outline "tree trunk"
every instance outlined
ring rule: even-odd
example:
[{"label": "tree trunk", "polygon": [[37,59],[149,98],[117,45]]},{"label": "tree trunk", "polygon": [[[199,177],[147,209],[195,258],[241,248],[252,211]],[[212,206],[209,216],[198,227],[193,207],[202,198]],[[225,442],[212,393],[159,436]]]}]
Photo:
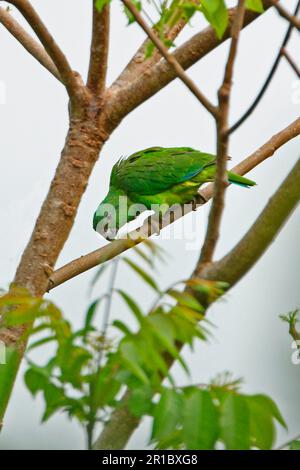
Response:
[{"label": "tree trunk", "polygon": [[[32,234],[28,244],[24,252],[15,276],[14,285],[26,288],[33,296],[42,296],[47,290],[51,273],[58,257],[70,233],[80,201],[88,182],[89,177],[102,147],[108,136],[104,125],[99,125],[99,106],[95,107],[89,103],[80,117],[71,117],[65,145],[62,151],[61,158],[47,196],[43,204]],[[8,348],[16,350],[19,358],[16,365],[10,371],[11,379],[10,388],[12,389],[15,378],[17,374],[18,366],[26,346],[26,331],[30,325],[13,326],[0,329],[0,339]]]}]

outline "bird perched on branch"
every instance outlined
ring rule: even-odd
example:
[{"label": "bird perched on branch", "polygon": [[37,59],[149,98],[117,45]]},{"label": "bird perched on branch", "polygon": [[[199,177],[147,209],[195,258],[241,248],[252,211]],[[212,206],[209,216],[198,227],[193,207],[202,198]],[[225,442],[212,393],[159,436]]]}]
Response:
[{"label": "bird perched on branch", "polygon": [[[109,192],[105,198],[98,207],[94,215],[93,222],[94,229],[110,240],[116,237],[119,228],[135,218],[142,212],[149,209],[164,215],[168,208],[177,204],[181,205],[193,201],[197,194],[199,188],[202,184],[214,181],[216,172],[216,156],[187,147],[176,147],[172,148],[152,147],[135,153],[126,159],[121,158],[114,166],[111,174]],[[229,183],[233,183],[245,187],[254,186],[255,182],[228,170],[227,174]]]}]

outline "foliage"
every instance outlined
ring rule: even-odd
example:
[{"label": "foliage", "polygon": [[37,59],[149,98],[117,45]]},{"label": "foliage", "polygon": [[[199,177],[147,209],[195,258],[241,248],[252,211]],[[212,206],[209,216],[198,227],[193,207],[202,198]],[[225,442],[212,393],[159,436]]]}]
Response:
[{"label": "foliage", "polygon": [[[169,36],[170,31],[181,21],[189,22],[196,12],[203,15],[208,22],[214,29],[219,39],[221,39],[228,26],[229,17],[228,16],[228,11],[225,0],[166,0],[157,2],[156,0],[149,0],[143,2],[142,0],[131,0],[138,11],[142,12],[151,21],[151,25],[157,32],[160,38],[167,47],[171,47],[173,43]],[[263,12],[263,7],[262,0],[246,0],[246,8],[259,13]],[[129,25],[136,21],[134,15],[124,6],[124,12],[127,18]],[[155,46],[151,41],[148,41],[145,57],[147,58],[151,56]],[[110,2],[110,0],[96,0],[96,6],[100,12],[104,6]],[[155,15],[156,21],[151,20],[150,15]]]},{"label": "foliage", "polygon": [[237,388],[232,388],[230,384],[216,385],[212,383],[207,386],[192,386],[180,389],[165,389],[162,393],[160,399],[153,412],[154,418],[152,437],[159,448],[214,449],[223,445],[226,449],[237,450],[246,450],[252,448],[271,449],[275,436],[275,421],[285,426],[284,421],[275,403],[268,397],[264,395],[242,395]]},{"label": "foliage", "polygon": [[[156,299],[146,316],[131,294],[114,286],[115,278],[111,279],[108,291],[92,301],[86,310],[82,327],[75,331],[56,306],[48,300],[31,297],[25,292],[14,288],[0,298],[3,325],[18,325],[38,319],[29,331],[30,336],[40,335],[39,339],[30,344],[29,351],[50,343],[54,345],[53,356],[42,366],[27,356],[28,368],[25,374],[26,386],[34,396],[41,392],[46,406],[41,420],[46,422],[55,412],[62,411],[78,421],[85,428],[89,448],[92,446],[94,430],[97,423],[107,421],[113,409],[119,406],[124,385],[131,391],[128,406],[133,415],[139,417],[147,415],[152,416],[151,442],[159,448],[213,449],[223,445],[228,449],[271,448],[275,437],[275,420],[285,427],[283,419],[273,401],[265,395],[245,395],[240,393],[240,380],[230,380],[230,375],[219,376],[208,385],[192,385],[179,388],[169,370],[173,361],[178,361],[188,374],[189,369],[180,352],[181,346],[187,344],[193,347],[195,339],[206,340],[209,322],[204,318],[205,308],[222,296],[228,287],[226,283],[193,279],[179,284],[185,289],[174,285],[162,293],[151,274],[129,256],[120,258],[147,286],[156,292]],[[112,323],[112,334],[107,337],[107,325],[112,296],[119,296],[135,318],[137,328],[134,332],[119,318]],[[135,254],[145,265],[154,269],[153,257],[162,257],[162,252],[149,240],[142,247],[134,248]],[[113,270],[113,261],[99,268],[92,281],[92,290],[108,268]],[[96,327],[100,310],[106,318],[102,328]],[[1,383],[3,387],[9,378],[9,370],[5,367]]]},{"label": "foliage", "polygon": [[300,440],[293,440],[293,441],[289,443],[289,450],[300,450]]},{"label": "foliage", "polygon": [[300,339],[300,333],[297,328],[297,324],[299,323],[299,308],[295,310],[288,313],[289,314],[280,315],[281,320],[288,323],[289,327],[289,332],[291,336],[295,341],[299,341]]}]

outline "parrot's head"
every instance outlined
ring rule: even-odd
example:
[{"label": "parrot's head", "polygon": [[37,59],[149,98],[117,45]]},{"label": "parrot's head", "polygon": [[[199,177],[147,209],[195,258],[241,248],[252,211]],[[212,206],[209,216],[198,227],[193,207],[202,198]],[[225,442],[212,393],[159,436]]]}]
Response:
[{"label": "parrot's head", "polygon": [[99,205],[97,209],[94,214],[93,221],[93,226],[94,230],[101,234],[102,236],[110,241],[114,240],[120,227],[124,225],[128,221],[127,210],[127,199],[126,195],[122,192],[111,187],[109,192],[103,201]]}]

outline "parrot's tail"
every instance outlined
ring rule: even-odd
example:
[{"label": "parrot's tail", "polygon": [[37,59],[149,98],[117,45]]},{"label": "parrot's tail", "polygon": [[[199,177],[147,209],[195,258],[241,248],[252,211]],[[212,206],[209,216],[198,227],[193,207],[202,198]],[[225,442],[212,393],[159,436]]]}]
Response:
[{"label": "parrot's tail", "polygon": [[228,179],[230,183],[239,185],[245,187],[250,187],[255,185],[257,184],[253,181],[242,176],[236,174],[230,171],[228,171]]}]

